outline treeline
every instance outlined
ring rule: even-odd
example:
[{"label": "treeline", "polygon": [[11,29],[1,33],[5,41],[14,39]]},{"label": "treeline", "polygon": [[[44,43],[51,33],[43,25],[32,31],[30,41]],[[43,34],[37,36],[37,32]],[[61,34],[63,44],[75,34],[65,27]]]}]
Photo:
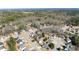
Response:
[{"label": "treeline", "polygon": [[2,12],[0,17],[3,19],[0,19],[0,24],[9,23],[9,22],[17,20],[17,19],[25,17],[26,15],[21,12]]},{"label": "treeline", "polygon": [[71,19],[66,21],[67,26],[68,25],[79,26],[79,17],[72,17]]}]

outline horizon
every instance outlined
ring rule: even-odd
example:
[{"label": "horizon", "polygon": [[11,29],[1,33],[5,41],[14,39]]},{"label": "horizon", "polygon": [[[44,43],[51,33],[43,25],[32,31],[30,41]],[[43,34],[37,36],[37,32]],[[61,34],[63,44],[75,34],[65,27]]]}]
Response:
[{"label": "horizon", "polygon": [[79,11],[79,8],[4,8],[0,9],[0,11],[25,11],[29,12],[34,11]]},{"label": "horizon", "polygon": [[5,9],[5,10],[10,9],[48,9],[57,10],[55,9],[62,10],[79,10],[79,8],[2,8],[0,10],[4,10]]}]

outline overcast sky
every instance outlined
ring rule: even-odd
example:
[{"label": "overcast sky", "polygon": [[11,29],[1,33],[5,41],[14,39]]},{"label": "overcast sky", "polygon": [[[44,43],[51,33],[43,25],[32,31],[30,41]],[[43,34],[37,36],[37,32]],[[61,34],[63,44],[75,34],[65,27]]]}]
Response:
[{"label": "overcast sky", "polygon": [[72,8],[73,7],[74,8],[79,7],[79,0],[0,0],[0,9],[3,8]]}]

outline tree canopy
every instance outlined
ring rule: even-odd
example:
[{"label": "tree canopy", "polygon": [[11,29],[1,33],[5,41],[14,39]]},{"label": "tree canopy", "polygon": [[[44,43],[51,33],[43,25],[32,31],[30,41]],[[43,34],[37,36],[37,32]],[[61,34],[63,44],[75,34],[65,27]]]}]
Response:
[{"label": "tree canopy", "polygon": [[54,48],[54,44],[52,43],[51,42],[48,46],[52,49]]},{"label": "tree canopy", "polygon": [[72,44],[76,46],[79,46],[79,36],[78,35],[74,35],[70,38],[72,43]]},{"label": "tree canopy", "polygon": [[78,26],[79,24],[79,17],[74,17],[76,18],[72,18],[65,23],[75,26]]},{"label": "tree canopy", "polygon": [[7,42],[8,47],[10,51],[16,51],[16,46],[15,48],[16,42],[15,38],[11,37],[10,38]]}]

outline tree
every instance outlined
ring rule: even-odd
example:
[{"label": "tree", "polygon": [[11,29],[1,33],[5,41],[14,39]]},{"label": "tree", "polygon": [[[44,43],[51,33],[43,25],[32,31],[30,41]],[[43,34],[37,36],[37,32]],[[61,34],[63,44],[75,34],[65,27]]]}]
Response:
[{"label": "tree", "polygon": [[76,46],[79,46],[79,36],[77,35],[72,35],[74,36],[70,37],[72,44]]},{"label": "tree", "polygon": [[52,43],[51,42],[48,46],[52,49],[54,48],[54,44]]},{"label": "tree", "polygon": [[31,26],[36,28],[40,28],[40,23],[35,21],[35,22],[32,23]]},{"label": "tree", "polygon": [[10,38],[7,42],[8,47],[10,51],[16,51],[16,47],[15,44],[16,46],[16,42],[15,38],[11,37]]},{"label": "tree", "polygon": [[62,50],[60,49],[62,48],[57,48],[58,51]]},{"label": "tree", "polygon": [[25,31],[26,27],[24,24],[19,24],[19,30],[23,30],[24,29]]},{"label": "tree", "polygon": [[66,23],[74,26],[78,26],[79,24],[79,17],[75,17],[73,18],[72,18],[68,20],[67,21]]},{"label": "tree", "polygon": [[42,33],[42,36],[45,37],[45,35],[46,34]]},{"label": "tree", "polygon": [[42,40],[45,42],[49,39],[46,37]]}]

